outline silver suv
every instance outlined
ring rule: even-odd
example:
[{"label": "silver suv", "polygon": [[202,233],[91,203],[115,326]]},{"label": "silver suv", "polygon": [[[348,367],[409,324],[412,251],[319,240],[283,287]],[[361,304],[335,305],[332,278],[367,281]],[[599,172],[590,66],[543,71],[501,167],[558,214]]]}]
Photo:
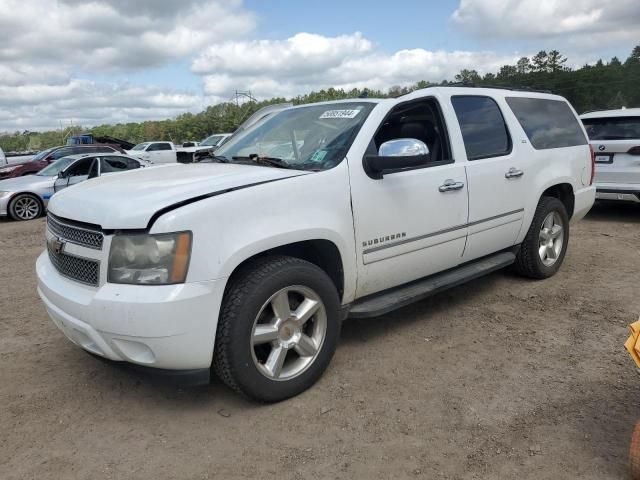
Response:
[{"label": "silver suv", "polygon": [[595,182],[597,190],[596,198],[606,200],[619,200],[640,203],[640,108],[630,108],[617,110],[590,112],[581,116],[590,140],[591,145],[595,155]]}]

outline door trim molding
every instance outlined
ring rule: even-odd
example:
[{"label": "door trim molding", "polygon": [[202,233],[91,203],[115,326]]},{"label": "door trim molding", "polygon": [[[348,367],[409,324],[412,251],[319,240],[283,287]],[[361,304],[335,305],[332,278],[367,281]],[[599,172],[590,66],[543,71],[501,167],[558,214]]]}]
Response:
[{"label": "door trim molding", "polygon": [[363,250],[363,255],[372,253],[402,245],[430,238],[435,236],[453,232],[462,229],[477,225],[515,214],[524,212],[524,208],[519,209],[507,212],[480,220],[460,225],[418,236],[404,239],[396,242],[373,247]]}]

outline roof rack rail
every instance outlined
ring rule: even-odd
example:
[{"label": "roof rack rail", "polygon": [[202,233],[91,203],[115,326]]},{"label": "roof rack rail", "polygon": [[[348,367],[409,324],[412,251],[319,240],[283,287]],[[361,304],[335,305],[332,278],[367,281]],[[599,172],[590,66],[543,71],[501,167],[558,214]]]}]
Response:
[{"label": "roof rack rail", "polygon": [[[457,87],[478,88],[497,89],[513,91],[519,91],[537,93],[553,94],[554,93],[550,90],[535,89],[524,86],[511,86],[489,85],[479,85],[472,82],[466,82],[454,82],[443,84],[432,84],[420,89],[437,88]],[[398,98],[409,94],[413,92],[408,92],[393,98]]]}]

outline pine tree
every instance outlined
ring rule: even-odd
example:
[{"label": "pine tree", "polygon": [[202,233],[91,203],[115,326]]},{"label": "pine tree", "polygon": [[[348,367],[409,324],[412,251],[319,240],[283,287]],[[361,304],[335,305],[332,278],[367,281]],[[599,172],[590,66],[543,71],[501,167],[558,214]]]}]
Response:
[{"label": "pine tree", "polygon": [[548,56],[547,52],[543,50],[539,52],[533,57],[532,62],[533,65],[532,70],[535,72],[548,72]]},{"label": "pine tree", "polygon": [[531,66],[530,61],[528,57],[521,57],[518,61],[516,66],[518,74],[523,75],[529,72],[531,68]]},{"label": "pine tree", "polygon": [[563,56],[558,50],[553,50],[548,53],[547,62],[547,71],[553,72],[557,72],[563,70],[565,62],[567,62],[567,58]]}]

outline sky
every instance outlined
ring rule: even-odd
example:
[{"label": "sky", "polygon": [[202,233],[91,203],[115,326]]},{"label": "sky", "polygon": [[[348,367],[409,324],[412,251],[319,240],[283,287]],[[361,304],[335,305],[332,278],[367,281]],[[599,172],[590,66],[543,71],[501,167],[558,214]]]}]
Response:
[{"label": "sky", "polygon": [[555,48],[569,58],[568,64],[575,67],[616,56],[624,60],[640,41],[640,0],[397,0],[390,2],[324,0],[320,2],[283,0],[0,0],[0,132],[47,130],[72,124],[84,126],[171,118],[188,111],[195,112],[231,98],[236,90],[249,91],[257,98],[290,97],[327,87],[387,89],[396,85],[408,85],[420,80],[437,81],[452,79],[462,68],[475,69],[481,73],[496,72],[502,64],[513,64],[520,57]]}]

